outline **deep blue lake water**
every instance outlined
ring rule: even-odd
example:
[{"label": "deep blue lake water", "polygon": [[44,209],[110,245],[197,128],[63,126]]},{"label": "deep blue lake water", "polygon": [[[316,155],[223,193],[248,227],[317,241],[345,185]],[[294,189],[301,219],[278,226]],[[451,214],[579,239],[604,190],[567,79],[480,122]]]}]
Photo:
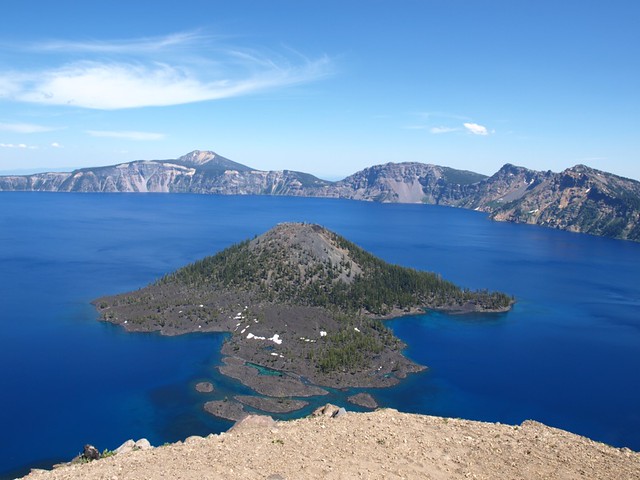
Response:
[{"label": "deep blue lake water", "polygon": [[[153,334],[129,334],[99,321],[89,302],[98,296],[139,288],[178,267],[260,233],[285,220],[321,223],[389,262],[437,272],[466,287],[500,289],[516,296],[518,303],[509,314],[481,316],[418,315],[387,323],[408,344],[407,355],[430,368],[393,388],[372,391],[381,405],[411,412],[511,423],[533,419],[617,446],[640,448],[640,244],[568,233],[530,226],[491,222],[478,212],[422,205],[399,205],[316,199],[148,194],[90,194],[0,193],[0,478],[74,457],[86,442],[111,450],[130,438],[146,437],[154,444],[225,430],[231,425],[201,411],[204,401],[246,391],[239,383],[216,374],[222,335],[192,335],[168,338]],[[218,389],[212,396],[196,393],[194,383],[210,378]],[[342,402],[346,393],[338,391],[330,400]]]}]

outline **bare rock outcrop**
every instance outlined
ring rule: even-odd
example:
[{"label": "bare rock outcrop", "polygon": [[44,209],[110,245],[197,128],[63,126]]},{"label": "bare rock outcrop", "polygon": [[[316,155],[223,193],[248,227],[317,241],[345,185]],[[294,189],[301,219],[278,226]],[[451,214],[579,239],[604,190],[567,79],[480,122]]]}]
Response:
[{"label": "bare rock outcrop", "polygon": [[174,478],[196,479],[205,478],[223,478],[231,480],[368,478],[373,479],[492,479],[562,480],[567,479],[634,480],[640,479],[640,454],[627,449],[619,449],[532,421],[516,426],[401,413],[389,408],[369,413],[354,413],[333,417],[323,415],[285,422],[274,422],[268,417],[248,417],[235,428],[225,433],[190,440],[149,450],[138,450],[83,464],[68,465],[51,471],[35,470],[25,478],[29,480],[159,479]]}]

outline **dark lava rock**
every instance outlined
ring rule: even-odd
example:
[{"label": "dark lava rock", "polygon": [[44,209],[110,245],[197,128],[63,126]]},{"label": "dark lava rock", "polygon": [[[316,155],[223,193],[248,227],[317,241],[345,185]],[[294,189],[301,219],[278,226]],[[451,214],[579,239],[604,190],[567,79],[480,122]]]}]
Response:
[{"label": "dark lava rock", "polygon": [[289,413],[303,408],[308,405],[307,401],[285,398],[277,398],[256,396],[244,395],[234,396],[234,399],[255,409],[271,413]]},{"label": "dark lava rock", "polygon": [[214,388],[212,383],[208,382],[200,382],[195,385],[196,392],[197,391],[201,393],[209,393],[213,392]]},{"label": "dark lava rock", "polygon": [[378,403],[376,401],[369,393],[362,392],[355,395],[350,396],[347,400],[351,403],[370,409],[374,409],[378,407]]},{"label": "dark lava rock", "polygon": [[88,445],[85,445],[83,451],[82,458],[88,461],[96,460],[100,458],[100,453],[94,446],[90,445],[86,444]]},{"label": "dark lava rock", "polygon": [[224,400],[206,402],[204,406],[205,411],[217,417],[236,422],[244,418],[249,415],[244,409],[242,405],[238,402],[224,399]]}]

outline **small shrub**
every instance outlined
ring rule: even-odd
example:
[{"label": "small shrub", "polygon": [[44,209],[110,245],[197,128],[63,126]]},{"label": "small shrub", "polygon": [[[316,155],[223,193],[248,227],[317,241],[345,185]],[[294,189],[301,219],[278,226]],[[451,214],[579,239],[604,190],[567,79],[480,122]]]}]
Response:
[{"label": "small shrub", "polygon": [[116,455],[116,452],[112,450],[107,449],[103,449],[105,450],[101,453],[101,458],[105,458],[110,457]]}]

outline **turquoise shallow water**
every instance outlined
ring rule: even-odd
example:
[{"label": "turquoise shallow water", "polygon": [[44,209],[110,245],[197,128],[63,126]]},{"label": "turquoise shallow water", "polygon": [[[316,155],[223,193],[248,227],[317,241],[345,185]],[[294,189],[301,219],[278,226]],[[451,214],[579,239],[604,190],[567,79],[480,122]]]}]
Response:
[{"label": "turquoise shallow water", "polygon": [[[192,335],[168,338],[150,334],[127,334],[115,327],[98,322],[89,301],[98,296],[137,288],[180,266],[261,232],[282,221],[317,221],[390,262],[440,272],[446,278],[472,288],[500,289],[516,295],[518,304],[506,315],[453,317],[436,313],[397,319],[388,323],[408,345],[406,354],[431,368],[393,388],[372,392],[382,405],[413,412],[514,423],[531,418],[612,444],[640,450],[640,290],[640,245],[540,228],[491,222],[477,212],[420,205],[387,205],[348,201],[273,197],[232,197],[181,195],[1,193],[0,204],[0,479],[31,466],[69,459],[87,443],[112,449],[127,439],[145,437],[155,444],[223,430],[230,425],[202,412],[202,404],[209,399],[248,392],[240,384],[215,372],[223,335]],[[212,380],[218,390],[210,395],[197,394],[193,387],[200,380]],[[340,403],[350,392],[333,391],[328,399]]]}]

